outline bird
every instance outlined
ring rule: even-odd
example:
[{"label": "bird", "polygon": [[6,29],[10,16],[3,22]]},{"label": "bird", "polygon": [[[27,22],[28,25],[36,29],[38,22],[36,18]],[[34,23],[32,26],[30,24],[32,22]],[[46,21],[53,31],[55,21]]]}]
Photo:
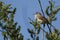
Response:
[{"label": "bird", "polygon": [[35,16],[35,20],[36,18],[38,22],[39,21],[41,24],[45,23],[45,24],[49,23],[47,19],[48,18],[43,17],[41,13],[40,12],[36,12],[34,16]]},{"label": "bird", "polygon": [[51,30],[49,26],[50,23],[48,22],[47,18],[46,18],[43,16],[42,15],[40,12],[36,12],[34,15],[36,20],[40,23],[44,25],[44,27],[46,23],[51,34]]}]

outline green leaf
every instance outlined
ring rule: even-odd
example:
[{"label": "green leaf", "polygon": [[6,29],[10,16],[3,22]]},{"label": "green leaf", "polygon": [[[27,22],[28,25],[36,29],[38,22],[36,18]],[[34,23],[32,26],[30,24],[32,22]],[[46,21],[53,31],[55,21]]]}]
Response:
[{"label": "green leaf", "polygon": [[56,29],[54,29],[54,32],[58,34],[59,31]]},{"label": "green leaf", "polygon": [[36,40],[39,40],[39,37],[37,35]]},{"label": "green leaf", "polygon": [[52,11],[52,17],[56,17],[54,16],[56,15],[59,10],[60,12],[60,7],[58,7]]},{"label": "green leaf", "polygon": [[11,5],[12,4],[7,4],[9,5],[3,6],[2,11],[4,11],[4,12],[8,10]]},{"label": "green leaf", "polygon": [[48,17],[48,22],[51,23],[52,21],[52,19],[49,15]]},{"label": "green leaf", "polygon": [[34,34],[35,34],[33,30],[28,29],[28,31],[30,34],[30,35],[32,39]]},{"label": "green leaf", "polygon": [[45,11],[48,17],[50,15],[48,9],[49,11],[49,5],[46,9],[46,11]]},{"label": "green leaf", "polygon": [[16,11],[16,8],[14,8],[12,12],[14,15]]},{"label": "green leaf", "polygon": [[2,32],[3,37],[5,34],[6,36],[6,32]]},{"label": "green leaf", "polygon": [[37,30],[37,34],[41,33],[40,32],[40,24],[36,25],[38,26]]},{"label": "green leaf", "polygon": [[19,33],[21,28],[20,25],[17,29],[17,33]]},{"label": "green leaf", "polygon": [[30,34],[31,38],[33,38],[33,34]]},{"label": "green leaf", "polygon": [[54,2],[53,1],[49,1],[50,6],[50,10],[51,12],[54,7]]},{"label": "green leaf", "polygon": [[56,18],[52,18],[52,21],[56,21],[58,19]]},{"label": "green leaf", "polygon": [[28,28],[28,32],[32,34],[34,34],[34,31],[29,29]]},{"label": "green leaf", "polygon": [[20,32],[20,40],[23,40],[23,36]]}]

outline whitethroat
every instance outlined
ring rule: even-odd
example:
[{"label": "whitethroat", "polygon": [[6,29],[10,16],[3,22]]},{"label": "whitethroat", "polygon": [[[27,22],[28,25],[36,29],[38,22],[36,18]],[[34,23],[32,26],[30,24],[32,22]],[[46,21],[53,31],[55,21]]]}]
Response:
[{"label": "whitethroat", "polygon": [[51,34],[51,30],[48,24],[52,25],[48,22],[47,18],[43,17],[40,12],[36,12],[35,15],[34,15],[36,20],[40,23],[45,25],[46,23],[48,27]]}]

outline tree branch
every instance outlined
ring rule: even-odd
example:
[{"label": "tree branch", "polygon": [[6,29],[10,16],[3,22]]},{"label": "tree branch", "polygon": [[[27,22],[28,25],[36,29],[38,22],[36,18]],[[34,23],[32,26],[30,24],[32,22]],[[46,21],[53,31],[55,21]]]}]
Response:
[{"label": "tree branch", "polygon": [[40,5],[41,11],[44,17],[45,17],[43,10],[41,3],[41,1],[39,0],[38,1]]}]

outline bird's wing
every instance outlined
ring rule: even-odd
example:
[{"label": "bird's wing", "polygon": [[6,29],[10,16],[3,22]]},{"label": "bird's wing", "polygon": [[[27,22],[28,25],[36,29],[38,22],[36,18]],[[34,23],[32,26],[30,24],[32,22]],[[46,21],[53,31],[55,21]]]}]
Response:
[{"label": "bird's wing", "polygon": [[44,17],[39,17],[39,19],[46,23],[49,21]]}]

